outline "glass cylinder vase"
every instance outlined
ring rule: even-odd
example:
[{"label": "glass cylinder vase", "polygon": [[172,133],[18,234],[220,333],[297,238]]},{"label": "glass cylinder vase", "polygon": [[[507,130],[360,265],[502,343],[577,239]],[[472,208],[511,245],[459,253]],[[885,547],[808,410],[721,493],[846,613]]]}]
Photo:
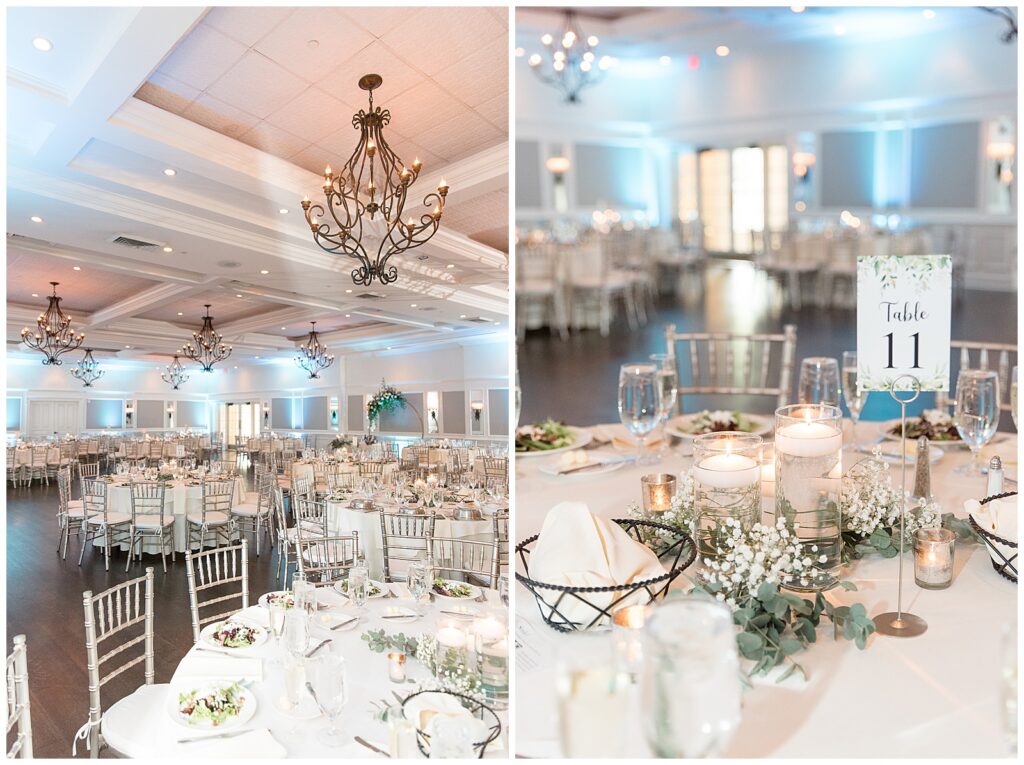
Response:
[{"label": "glass cylinder vase", "polygon": [[724,521],[732,518],[746,531],[761,519],[761,474],[760,459],[762,444],[762,437],[739,432],[717,432],[696,436],[693,443],[694,455],[692,474],[694,482],[696,523],[699,553],[702,558],[716,558],[726,553],[721,538],[730,535]]},{"label": "glass cylinder vase", "polygon": [[802,546],[804,554],[813,563],[804,576],[788,585],[793,589],[812,591],[827,589],[837,584],[841,561],[841,515],[840,500],[842,469],[842,416],[839,407],[828,405],[799,405],[782,406],[775,413],[775,465],[776,519],[783,518]]}]

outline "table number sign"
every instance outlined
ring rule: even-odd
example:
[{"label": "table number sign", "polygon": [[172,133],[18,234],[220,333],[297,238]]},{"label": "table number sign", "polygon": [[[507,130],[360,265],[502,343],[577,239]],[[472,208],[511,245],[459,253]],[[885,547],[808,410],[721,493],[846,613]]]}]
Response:
[{"label": "table number sign", "polygon": [[920,382],[920,391],[949,390],[949,372],[952,264],[950,255],[925,255],[921,256],[858,256],[857,303],[858,387],[862,390],[890,390],[895,380],[897,390],[913,390],[913,377]]}]

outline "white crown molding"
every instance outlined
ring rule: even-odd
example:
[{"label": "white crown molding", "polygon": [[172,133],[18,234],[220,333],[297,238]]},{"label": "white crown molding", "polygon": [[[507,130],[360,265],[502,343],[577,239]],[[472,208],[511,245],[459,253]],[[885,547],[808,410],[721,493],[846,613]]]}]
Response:
[{"label": "white crown molding", "polygon": [[8,87],[25,91],[54,102],[67,107],[70,103],[69,95],[64,89],[57,85],[31,74],[12,67],[8,67],[7,77]]},{"label": "white crown molding", "polygon": [[142,291],[108,307],[95,312],[88,317],[84,323],[85,328],[98,328],[115,320],[130,317],[135,314],[143,312],[156,305],[174,298],[183,296],[200,289],[207,289],[206,285],[185,284],[177,283],[163,283]]}]

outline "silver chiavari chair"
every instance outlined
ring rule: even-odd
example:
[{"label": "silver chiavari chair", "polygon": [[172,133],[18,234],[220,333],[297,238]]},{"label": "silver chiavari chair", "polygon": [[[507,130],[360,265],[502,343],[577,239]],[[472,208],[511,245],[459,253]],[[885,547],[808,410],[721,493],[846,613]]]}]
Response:
[{"label": "silver chiavari chair", "polygon": [[346,578],[358,556],[359,547],[358,532],[353,531],[350,535],[314,537],[299,536],[297,543],[297,563],[298,571],[305,576],[306,580],[317,586],[326,586]]},{"label": "silver chiavari chair", "polygon": [[98,467],[99,459],[99,441],[94,439],[88,441],[87,448],[87,458],[89,462],[96,463]]},{"label": "silver chiavari chair", "polygon": [[29,479],[29,483],[37,479],[49,484],[47,469],[47,458],[48,448],[45,446],[33,446],[31,452],[31,461]]},{"label": "silver chiavari chair", "polygon": [[82,484],[82,490],[84,495],[84,481],[98,478],[99,474],[99,465],[95,463],[87,463],[79,462],[77,466],[78,476]]},{"label": "silver chiavari chair", "polygon": [[[380,513],[382,533],[382,546],[384,565],[384,582],[406,581],[408,563],[427,552],[429,545],[429,539],[433,536],[436,516],[433,512],[428,515],[415,515],[400,513]],[[395,570],[396,562],[399,570]]]},{"label": "silver chiavari chair", "polygon": [[231,516],[237,529],[242,533],[250,532],[254,534],[256,556],[259,557],[261,532],[265,531],[269,534],[272,544],[274,531],[271,516],[273,499],[274,477],[266,473],[261,473],[258,480],[257,502],[244,502],[231,508]]},{"label": "silver chiavari chair", "polygon": [[81,547],[79,565],[81,566],[89,542],[102,538],[104,545],[105,569],[109,571],[110,554],[113,545],[127,542],[132,517],[126,513],[110,511],[108,484],[102,480],[82,478],[83,494],[82,499],[85,516],[85,537]]},{"label": "silver chiavari chair", "polygon": [[677,414],[685,412],[684,395],[739,395],[764,396],[773,398],[772,410],[785,405],[789,401],[797,332],[795,325],[786,325],[781,334],[677,333],[673,324],[665,326],[667,354],[674,364],[677,372],[678,399],[676,405]]},{"label": "silver chiavari chair", "polygon": [[293,516],[295,520],[296,536],[297,541],[304,538],[323,537],[328,536],[328,527],[325,503],[315,501],[309,498],[299,497],[294,500],[293,507]]},{"label": "silver chiavari chair", "polygon": [[328,492],[332,492],[338,490],[352,490],[355,486],[357,478],[357,474],[347,471],[336,471],[327,473],[327,484]]},{"label": "silver chiavari chair", "polygon": [[[1018,351],[1016,345],[953,340],[951,345],[958,362],[958,371],[966,369],[996,371],[999,388],[999,405],[1001,413],[1012,411],[1010,381],[1010,369],[1018,362]],[[951,399],[948,391],[940,391],[935,394],[935,407],[947,411],[955,404],[955,399]],[[955,391],[955,377],[951,377],[951,391]]]},{"label": "silver chiavari chair", "polygon": [[[84,591],[83,597],[89,700],[89,718],[76,734],[72,754],[77,755],[77,741],[84,740],[92,758],[99,758],[102,746],[137,735],[139,721],[161,713],[167,697],[168,686],[155,684],[155,642],[153,589],[154,569],[148,566],[144,576],[122,583],[95,595],[90,591]],[[100,691],[107,682],[139,664],[143,664],[143,684],[135,692],[113,704],[104,713]],[[102,666],[115,659],[121,662],[119,666],[108,668]],[[107,652],[100,656],[101,647]]]},{"label": "silver chiavari chair", "polygon": [[[199,643],[201,629],[207,624],[223,619],[249,607],[247,542],[243,539],[239,544],[195,553],[189,551],[186,555],[190,610],[194,643]],[[226,602],[240,600],[240,604],[214,615],[204,615],[203,610]]]},{"label": "silver chiavari chair", "polygon": [[136,541],[139,549],[137,558],[141,561],[145,539],[154,539],[159,543],[164,574],[167,570],[166,557],[169,548],[173,562],[175,558],[173,526],[174,522],[173,512],[168,514],[166,504],[166,486],[161,482],[133,482],[130,487],[132,511],[129,539],[128,559],[125,568],[127,572],[134,556]]},{"label": "silver chiavari chair", "polygon": [[234,491],[234,479],[225,480],[202,480],[201,508],[199,513],[187,513],[186,518],[188,525],[188,549],[193,550],[193,537],[196,541],[198,549],[202,549],[206,542],[208,534],[213,533],[215,547],[221,543],[230,544],[234,530],[234,523],[231,513]]},{"label": "silver chiavari chair", "polygon": [[358,464],[359,478],[371,478],[382,479],[385,462],[373,460],[371,461],[363,461]]},{"label": "silver chiavari chair", "polygon": [[6,474],[7,480],[11,482],[12,486],[17,487],[20,473],[20,467],[17,463],[17,451],[15,447],[6,447]]},{"label": "silver chiavari chair", "polygon": [[314,493],[313,483],[306,477],[299,476],[291,478],[291,488],[289,494],[289,503],[294,504],[299,499],[314,499]]},{"label": "silver chiavari chair", "polygon": [[508,479],[508,457],[481,457],[484,473],[484,478],[487,483],[495,481],[499,481],[507,485]]},{"label": "silver chiavari chair", "polygon": [[498,540],[482,541],[432,536],[429,541],[430,554],[435,572],[450,579],[453,575],[460,575],[467,580],[474,581],[492,589],[496,589],[499,572]]},{"label": "silver chiavari chair", "polygon": [[7,752],[7,759],[21,758],[33,759],[33,746],[29,686],[28,679],[27,646],[25,634],[13,636],[13,651],[7,656],[6,669],[7,711],[7,739],[11,739],[12,730],[17,729],[13,742]]},{"label": "silver chiavari chair", "polygon": [[298,533],[297,527],[288,527],[284,504],[283,491],[281,487],[272,483],[273,499],[273,512],[276,526],[277,548],[277,555],[276,576],[279,581],[284,577],[284,586],[288,587],[289,564],[296,564],[295,545]]},{"label": "silver chiavari chair", "polygon": [[63,546],[62,559],[66,559],[67,546],[71,530],[75,531],[81,543],[81,533],[84,528],[86,515],[83,500],[71,500],[71,493],[72,480],[70,466],[58,471],[57,478],[59,495],[58,522],[60,533],[57,551],[61,552]]},{"label": "silver chiavari chair", "polygon": [[493,523],[493,536],[498,545],[499,568],[499,572],[508,570],[509,560],[509,510],[495,511],[492,519]]}]

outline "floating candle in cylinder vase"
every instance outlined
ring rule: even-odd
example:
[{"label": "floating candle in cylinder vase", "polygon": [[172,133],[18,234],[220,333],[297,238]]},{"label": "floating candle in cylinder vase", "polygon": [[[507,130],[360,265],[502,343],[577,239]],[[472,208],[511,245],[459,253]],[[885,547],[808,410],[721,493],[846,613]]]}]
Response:
[{"label": "floating candle in cylinder vase", "polygon": [[746,530],[761,519],[761,467],[759,461],[762,444],[761,436],[735,432],[719,432],[700,435],[694,439],[694,464],[693,468],[695,513],[697,517],[697,539],[702,557],[716,557],[723,553],[721,537],[729,531],[723,527],[726,519],[735,519]]},{"label": "floating candle in cylinder vase", "polygon": [[509,690],[508,641],[508,631],[503,619],[503,614],[493,612],[488,615],[478,617],[474,622],[475,650],[478,670],[480,674],[482,691],[489,703],[499,709],[507,707]]},{"label": "floating candle in cylinder vase", "polygon": [[677,478],[671,474],[659,473],[661,474],[648,474],[641,477],[643,509],[648,514],[659,514],[671,510],[671,501],[676,492]]},{"label": "floating candle in cylinder vase", "polygon": [[819,590],[834,586],[841,562],[841,520],[840,497],[842,469],[841,452],[842,448],[841,409],[830,405],[790,405],[776,410],[775,444],[775,498],[776,518],[784,518],[813,561],[812,570],[804,577],[792,583],[794,589]]},{"label": "floating candle in cylinder vase", "polygon": [[914,540],[915,564],[914,571],[916,585],[926,589],[943,589],[949,587],[952,580],[954,555],[955,535],[951,530],[942,528],[926,528],[916,530]]}]

